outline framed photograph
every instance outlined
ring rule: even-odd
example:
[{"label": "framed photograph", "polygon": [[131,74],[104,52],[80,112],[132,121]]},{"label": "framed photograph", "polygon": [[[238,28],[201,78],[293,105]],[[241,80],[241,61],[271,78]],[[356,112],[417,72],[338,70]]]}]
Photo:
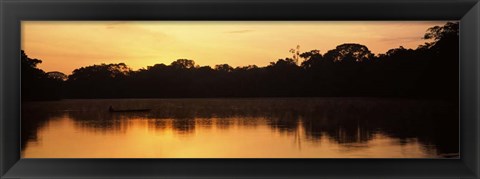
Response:
[{"label": "framed photograph", "polygon": [[295,1],[290,0],[200,1],[61,0],[2,0],[1,5],[0,115],[1,119],[0,178],[7,178],[245,178],[480,178],[479,137],[479,86],[480,4],[478,0],[402,1],[325,1],[317,0]]}]

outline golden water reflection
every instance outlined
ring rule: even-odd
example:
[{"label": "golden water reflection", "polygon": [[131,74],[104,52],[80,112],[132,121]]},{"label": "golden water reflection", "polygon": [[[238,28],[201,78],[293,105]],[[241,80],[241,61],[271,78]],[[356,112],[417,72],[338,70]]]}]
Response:
[{"label": "golden water reflection", "polygon": [[[391,119],[382,118],[376,119],[371,116],[366,120],[359,120],[354,117],[366,118],[365,114],[361,113],[345,116],[331,112],[314,113],[308,114],[304,111],[286,110],[281,116],[269,115],[254,115],[238,114],[220,115],[214,110],[210,111],[214,117],[205,117],[197,112],[203,110],[191,109],[186,105],[181,109],[192,111],[192,116],[179,117],[170,112],[167,116],[175,116],[170,118],[160,117],[155,112],[134,114],[113,114],[102,110],[94,111],[90,110],[76,111],[70,109],[63,109],[53,113],[24,113],[28,121],[36,120],[35,125],[26,122],[26,126],[22,126],[22,139],[24,139],[22,157],[27,158],[438,158],[455,151],[457,146],[445,146],[451,143],[442,144],[436,134],[427,133],[423,130],[417,131],[426,125],[435,126],[427,123],[412,123],[396,122]],[[402,125],[411,125],[410,131],[403,131]],[[280,106],[274,101],[270,106],[275,106],[272,111]],[[49,104],[50,109],[54,109],[55,105]],[[238,109],[230,105],[230,109]],[[75,106],[82,106],[75,102]],[[390,127],[388,123],[395,123]],[[383,123],[384,120],[391,120]],[[36,108],[30,106],[26,108]],[[415,107],[410,106],[411,110]]]},{"label": "golden water reflection", "polygon": [[324,158],[365,157],[436,157],[433,155],[425,152],[420,143],[414,140],[402,145],[399,141],[380,134],[373,135],[371,140],[367,142],[358,141],[344,144],[339,144],[326,137],[314,142],[302,134],[304,129],[300,124],[293,132],[283,133],[278,130],[268,127],[265,119],[258,118],[244,119],[235,118],[221,119],[198,119],[178,121],[174,119],[162,119],[156,120],[137,118],[126,120],[113,121],[118,124],[111,128],[99,128],[96,123],[74,122],[67,114],[49,122],[44,128],[39,131],[39,141],[27,143],[27,149],[24,153],[24,157],[29,158],[43,157],[56,158],[195,158],[227,158],[231,157],[242,158],[287,158],[320,157]]}]

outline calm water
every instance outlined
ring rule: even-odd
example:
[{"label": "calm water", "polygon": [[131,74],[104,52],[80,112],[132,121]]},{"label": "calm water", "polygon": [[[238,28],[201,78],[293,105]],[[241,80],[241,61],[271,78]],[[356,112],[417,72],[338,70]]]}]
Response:
[{"label": "calm water", "polygon": [[[125,99],[103,100],[67,100],[47,102],[31,102],[22,104],[22,157],[29,158],[380,158],[433,158],[458,157],[459,146],[458,135],[458,104],[437,100],[415,100],[356,98],[271,98],[269,99]],[[119,109],[132,109],[151,108],[151,112],[138,112],[112,113],[107,110],[109,106]]]}]

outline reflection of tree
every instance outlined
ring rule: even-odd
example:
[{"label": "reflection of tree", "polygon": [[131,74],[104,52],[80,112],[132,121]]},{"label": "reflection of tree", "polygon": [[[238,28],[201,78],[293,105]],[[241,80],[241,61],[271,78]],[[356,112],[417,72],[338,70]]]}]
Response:
[{"label": "reflection of tree", "polygon": [[26,146],[29,141],[37,141],[38,139],[38,132],[37,134],[38,129],[42,128],[48,121],[59,116],[60,115],[52,113],[44,112],[37,112],[29,110],[23,109],[22,110],[21,131],[21,148],[23,151],[26,147]]},{"label": "reflection of tree", "polygon": [[[77,127],[96,132],[109,133],[125,132],[133,124],[131,120],[140,121],[145,120],[146,127],[160,131],[171,130],[178,134],[187,136],[193,135],[196,129],[214,128],[228,130],[235,126],[246,127],[253,127],[265,124],[275,131],[290,136],[297,135],[302,136],[313,143],[325,138],[344,145],[357,144],[365,144],[373,139],[376,133],[399,139],[400,144],[405,144],[406,141],[418,141],[426,146],[430,146],[440,153],[458,153],[458,112],[449,101],[436,100],[388,100],[364,98],[292,98],[290,99],[232,99],[228,100],[210,99],[197,100],[193,99],[147,100],[137,100],[133,103],[127,103],[123,100],[67,101],[51,103],[47,105],[26,105],[23,109],[29,115],[22,116],[22,145],[28,140],[35,138],[36,132],[46,121],[65,114],[74,121]],[[107,109],[109,105],[133,108],[146,105],[153,109],[148,113],[109,113]],[[83,109],[76,111],[69,111],[73,109]]]},{"label": "reflection of tree", "polygon": [[173,120],[173,126],[172,126],[175,132],[182,134],[189,134],[194,132],[195,130],[195,121],[192,117],[191,119],[177,119]]},{"label": "reflection of tree", "polygon": [[300,115],[297,114],[299,113],[294,113],[293,114],[291,110],[290,111],[286,111],[283,113],[279,113],[279,116],[275,115],[274,117],[269,118],[269,126],[272,128],[281,132],[290,133],[296,132],[298,129],[298,124],[301,119],[300,120]]},{"label": "reflection of tree", "polygon": [[66,113],[69,118],[73,119],[75,123],[78,127],[96,132],[105,133],[111,132],[120,133],[124,133],[131,124],[129,124],[128,119],[134,118],[138,118],[139,116],[134,114],[118,115],[113,115],[109,113],[110,112],[106,111],[72,111]]}]

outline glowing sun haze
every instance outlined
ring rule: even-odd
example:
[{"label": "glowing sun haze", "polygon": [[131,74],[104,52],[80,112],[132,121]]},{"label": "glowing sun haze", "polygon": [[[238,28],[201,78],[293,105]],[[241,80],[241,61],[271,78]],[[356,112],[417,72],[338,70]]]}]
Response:
[{"label": "glowing sun haze", "polygon": [[177,59],[191,59],[201,66],[207,65],[211,66],[227,63],[234,67],[249,65],[266,66],[271,62],[281,58],[292,57],[288,50],[300,45],[300,52],[318,49],[322,54],[344,43],[357,43],[365,45],[375,54],[383,53],[390,49],[402,46],[409,48],[414,48],[426,42],[422,37],[428,28],[437,25],[444,25],[446,21],[288,21],[282,22],[262,21],[97,21],[22,21],[22,48],[29,57],[40,59],[44,62],[38,66],[45,71],[60,71],[69,75],[76,68],[103,63],[125,63],[135,70],[141,68],[161,63],[168,64]]}]

